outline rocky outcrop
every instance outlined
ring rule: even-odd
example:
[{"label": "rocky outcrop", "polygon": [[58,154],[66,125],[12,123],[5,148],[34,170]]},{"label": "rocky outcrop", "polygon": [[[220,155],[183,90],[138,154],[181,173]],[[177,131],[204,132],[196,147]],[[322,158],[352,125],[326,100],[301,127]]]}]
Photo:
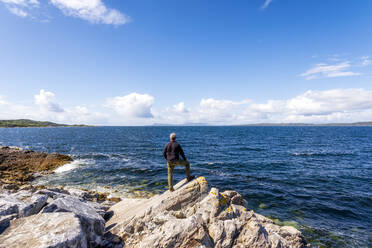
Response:
[{"label": "rocky outcrop", "polygon": [[[210,188],[204,177],[200,177],[188,183],[184,180],[177,184],[174,192],[166,192],[148,199],[125,199],[114,205],[107,202],[100,202],[94,193],[84,192],[80,190],[66,190],[61,188],[36,190],[32,188],[15,192],[0,190],[0,248],[11,247],[26,247],[30,248],[49,247],[70,247],[74,248],[97,247],[117,248],[128,247],[219,247],[269,247],[282,248],[289,247],[298,248],[305,247],[306,243],[298,230],[288,226],[279,226],[269,219],[252,211],[247,208],[247,203],[240,194],[234,191],[227,191],[221,192],[216,188]],[[95,198],[95,202],[89,200]]]},{"label": "rocky outcrop", "polygon": [[44,213],[14,220],[11,225],[4,233],[0,235],[0,248],[7,248],[11,247],[16,248],[34,247],[41,248],[47,248],[51,247],[56,248],[88,248],[87,240],[81,226],[79,219],[72,213]]},{"label": "rocky outcrop", "polygon": [[[93,202],[86,200],[94,197],[95,193],[92,194],[88,191],[78,197],[70,194],[70,192],[63,189],[57,188],[37,190],[33,188],[30,191],[23,190],[16,192],[12,192],[4,190],[0,191],[0,248],[5,247],[28,247],[32,248],[47,247],[102,247],[102,244],[110,244],[103,239],[105,228],[105,221],[103,217],[106,213],[105,211],[114,203],[106,202]],[[17,246],[8,246],[14,242]],[[75,193],[77,190],[70,190]]]},{"label": "rocky outcrop", "polygon": [[147,199],[122,201],[111,207],[109,211],[113,214],[112,218],[106,223],[106,227],[115,238],[111,242],[121,242],[126,247],[258,247],[291,247],[296,248],[305,247],[306,243],[300,232],[295,228],[286,226],[282,227],[275,225],[273,221],[248,209],[245,201],[240,194],[234,191],[219,192],[217,188],[209,188],[204,176],[190,182],[182,181],[175,186],[176,190],[172,193],[168,191],[163,194]]},{"label": "rocky outcrop", "polygon": [[0,184],[22,185],[34,179],[34,173],[38,172],[47,173],[52,171],[58,167],[72,161],[72,158],[66,155],[54,153],[49,154],[45,153],[28,150],[22,150],[18,148],[0,147]]}]

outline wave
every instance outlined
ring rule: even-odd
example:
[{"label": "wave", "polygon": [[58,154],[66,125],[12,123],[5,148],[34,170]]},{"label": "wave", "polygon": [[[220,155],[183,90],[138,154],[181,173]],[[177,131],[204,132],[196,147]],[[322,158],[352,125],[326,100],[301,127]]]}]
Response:
[{"label": "wave", "polygon": [[53,171],[56,173],[62,173],[73,170],[79,167],[79,166],[84,165],[86,164],[86,160],[78,159],[59,167]]},{"label": "wave", "polygon": [[238,150],[243,151],[262,151],[266,150],[262,148],[248,147],[242,147],[238,148]]},{"label": "wave", "polygon": [[337,152],[293,152],[295,153],[291,153],[291,155],[296,156],[308,157],[312,156],[316,157],[331,156],[351,156],[355,155],[353,153]]}]

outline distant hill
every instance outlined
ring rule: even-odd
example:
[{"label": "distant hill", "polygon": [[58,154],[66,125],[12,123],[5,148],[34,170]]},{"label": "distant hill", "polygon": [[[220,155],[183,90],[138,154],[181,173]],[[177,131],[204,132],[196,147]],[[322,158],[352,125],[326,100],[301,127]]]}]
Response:
[{"label": "distant hill", "polygon": [[0,127],[58,127],[77,126],[87,126],[85,125],[75,125],[59,124],[51,122],[45,121],[37,121],[26,119],[18,119],[16,120],[0,120]]},{"label": "distant hill", "polygon": [[238,125],[241,126],[372,126],[372,121],[370,122],[364,122],[346,123],[332,123],[320,124],[302,123],[264,123],[252,124]]}]

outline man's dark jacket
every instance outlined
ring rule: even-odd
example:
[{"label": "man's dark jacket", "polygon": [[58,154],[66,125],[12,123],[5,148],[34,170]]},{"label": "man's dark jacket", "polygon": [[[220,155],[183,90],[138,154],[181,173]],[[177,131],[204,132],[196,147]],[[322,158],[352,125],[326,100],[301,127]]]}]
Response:
[{"label": "man's dark jacket", "polygon": [[183,150],[179,144],[175,141],[172,141],[165,145],[163,152],[163,155],[168,162],[170,161],[174,161],[179,160],[179,153],[185,161],[186,159]]}]

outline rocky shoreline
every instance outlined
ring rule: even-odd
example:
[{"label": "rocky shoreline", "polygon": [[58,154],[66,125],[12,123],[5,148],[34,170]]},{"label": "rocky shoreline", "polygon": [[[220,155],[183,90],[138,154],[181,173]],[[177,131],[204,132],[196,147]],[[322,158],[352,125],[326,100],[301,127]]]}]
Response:
[{"label": "rocky shoreline", "polygon": [[66,155],[54,153],[49,154],[45,153],[28,150],[23,150],[19,148],[3,146],[4,147],[0,147],[0,185],[8,185],[19,186],[26,185],[36,177],[36,176],[44,174],[51,173],[60,166],[72,161],[71,157]]},{"label": "rocky shoreline", "polygon": [[[204,177],[200,177],[190,182],[182,181],[177,184],[174,192],[166,191],[162,194],[146,199],[115,199],[116,203],[101,194],[77,189],[35,187],[26,184],[33,177],[20,177],[28,179],[12,185],[9,179],[10,166],[3,166],[5,160],[7,165],[13,165],[9,156],[5,158],[0,154],[0,169],[6,168],[6,174],[1,175],[0,202],[0,248],[11,247],[69,247],[73,248],[98,247],[234,247],[291,247],[298,248],[307,246],[301,232],[291,226],[278,226],[271,220],[248,209],[247,203],[238,192],[232,191],[221,192],[216,188],[210,187]],[[29,157],[24,155],[24,151],[8,150],[13,148],[0,148],[12,154],[13,158],[19,154],[15,168],[19,170],[22,159],[26,157],[25,164],[30,161]],[[37,166],[21,172],[34,173],[43,166]],[[33,160],[35,164],[41,165],[47,156],[41,155],[37,163]],[[51,165],[46,168],[57,168]],[[46,169],[47,174],[53,171]],[[71,161],[66,158],[65,163]]]}]

